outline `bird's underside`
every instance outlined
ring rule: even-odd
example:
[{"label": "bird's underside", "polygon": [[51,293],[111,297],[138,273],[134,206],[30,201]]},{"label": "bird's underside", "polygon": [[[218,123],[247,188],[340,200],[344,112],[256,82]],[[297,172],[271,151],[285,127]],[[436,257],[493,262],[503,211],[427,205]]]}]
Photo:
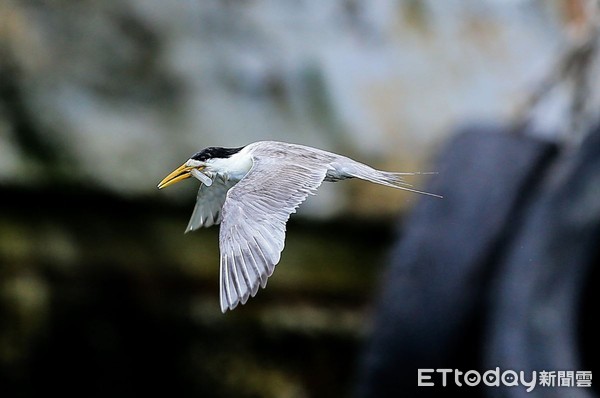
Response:
[{"label": "bird's underside", "polygon": [[379,171],[343,156],[309,147],[286,143],[266,141],[251,144],[241,150],[239,156],[251,156],[252,166],[241,179],[233,179],[225,173],[206,172],[212,179],[212,185],[201,184],[195,208],[185,232],[220,223],[220,302],[222,312],[233,309],[240,303],[245,304],[248,298],[256,294],[260,286],[265,287],[279,260],[284,246],[286,224],[290,216],[309,195],[314,194],[323,181],[337,181],[350,178],[358,178],[387,186],[435,196],[429,193],[413,190],[400,176],[413,173],[394,173]]}]

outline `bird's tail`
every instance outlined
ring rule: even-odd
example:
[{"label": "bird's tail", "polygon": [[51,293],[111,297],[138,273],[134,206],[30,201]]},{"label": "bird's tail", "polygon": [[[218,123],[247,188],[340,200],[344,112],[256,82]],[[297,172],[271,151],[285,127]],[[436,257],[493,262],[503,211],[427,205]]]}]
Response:
[{"label": "bird's tail", "polygon": [[[370,179],[369,180],[376,183],[387,186],[411,192],[435,197],[439,198],[443,198],[443,196],[436,194],[428,192],[415,189],[408,183],[404,180],[403,176],[408,175],[425,175],[438,174],[435,172],[406,172],[402,173],[379,171],[380,170],[375,170],[377,174],[376,178]],[[356,177],[361,178],[360,175]]]},{"label": "bird's tail", "polygon": [[437,174],[437,172],[391,172],[381,171],[355,161],[352,161],[352,165],[345,164],[343,168],[346,175],[350,177],[362,179],[386,186],[420,194],[431,196],[439,198],[444,198],[440,195],[415,189],[412,185],[406,182],[403,177],[409,175],[426,175]]}]

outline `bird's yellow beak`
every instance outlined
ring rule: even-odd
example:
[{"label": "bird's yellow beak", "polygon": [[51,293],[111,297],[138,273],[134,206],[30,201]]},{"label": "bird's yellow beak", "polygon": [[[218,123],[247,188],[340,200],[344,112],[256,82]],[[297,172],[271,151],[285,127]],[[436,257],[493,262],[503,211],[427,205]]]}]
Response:
[{"label": "bird's yellow beak", "polygon": [[[195,167],[187,166],[185,163],[179,167],[163,179],[158,185],[158,190],[174,184],[187,178],[191,177],[191,170],[195,168]],[[203,167],[197,167],[200,171]]]}]

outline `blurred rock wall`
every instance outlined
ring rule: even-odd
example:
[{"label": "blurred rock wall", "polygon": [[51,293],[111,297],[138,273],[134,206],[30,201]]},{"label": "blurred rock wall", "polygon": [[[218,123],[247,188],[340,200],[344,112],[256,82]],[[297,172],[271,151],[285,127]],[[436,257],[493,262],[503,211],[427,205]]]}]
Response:
[{"label": "blurred rock wall", "polygon": [[[351,0],[286,2],[266,0],[248,2],[238,1],[147,0],[27,1],[4,0],[0,6],[0,184],[84,183],[128,195],[152,193],[159,179],[197,150],[207,146],[236,146],[262,139],[276,139],[308,144],[343,153],[382,168],[406,171],[425,168],[429,150],[455,125],[469,118],[503,119],[513,114],[524,94],[551,69],[555,57],[566,44],[564,3],[556,1],[437,1]],[[366,185],[328,187],[308,205],[305,213],[327,215],[342,211],[379,212],[402,207],[406,200]],[[351,199],[340,190],[352,189]],[[164,195],[182,197],[176,190]]]}]

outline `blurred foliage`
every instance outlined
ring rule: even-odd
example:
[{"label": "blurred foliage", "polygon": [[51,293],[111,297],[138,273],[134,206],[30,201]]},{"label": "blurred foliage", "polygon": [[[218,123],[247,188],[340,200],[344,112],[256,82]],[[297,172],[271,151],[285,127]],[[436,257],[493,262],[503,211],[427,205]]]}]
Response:
[{"label": "blurred foliage", "polygon": [[223,316],[218,305],[218,228],[183,235],[190,209],[150,200],[125,199],[83,189],[34,191],[11,188],[0,192],[11,205],[0,208],[0,383],[6,396],[35,396],[52,391],[63,393],[85,391],[85,396],[122,396],[161,393],[179,396],[312,397],[337,395],[351,388],[356,354],[367,325],[366,301],[372,293],[383,249],[391,240],[389,225],[362,220],[322,223],[292,221],[283,258],[268,286],[247,304]]}]

